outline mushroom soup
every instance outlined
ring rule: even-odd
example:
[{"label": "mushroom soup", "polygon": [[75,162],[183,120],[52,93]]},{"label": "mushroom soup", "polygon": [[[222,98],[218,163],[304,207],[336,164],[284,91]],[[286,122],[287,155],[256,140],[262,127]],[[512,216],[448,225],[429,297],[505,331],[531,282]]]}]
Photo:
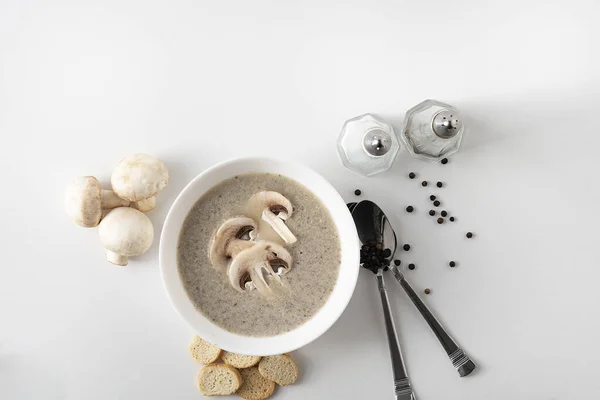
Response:
[{"label": "mushroom soup", "polygon": [[198,200],[187,216],[181,231],[178,246],[178,261],[179,273],[187,293],[197,310],[216,324],[231,332],[247,336],[272,336],[290,331],[310,319],[325,303],[337,280],[341,258],[341,249],[337,229],[327,209],[315,195],[298,182],[278,174],[250,173],[225,180],[212,188]]}]

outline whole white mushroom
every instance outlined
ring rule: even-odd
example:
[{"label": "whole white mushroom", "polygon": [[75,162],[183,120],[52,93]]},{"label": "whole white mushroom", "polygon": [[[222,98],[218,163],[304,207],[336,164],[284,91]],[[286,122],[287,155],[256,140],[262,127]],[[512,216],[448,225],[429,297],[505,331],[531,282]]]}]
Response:
[{"label": "whole white mushroom", "polygon": [[113,191],[102,189],[98,179],[92,176],[76,177],[67,187],[65,193],[65,209],[70,218],[79,225],[85,227],[94,227],[98,225],[101,219],[102,211],[120,207],[129,206],[129,201],[119,198]]},{"label": "whole white mushroom", "polygon": [[107,250],[106,255],[109,262],[121,266],[126,266],[128,263],[128,258],[134,256],[138,256],[146,252],[150,247],[153,241],[154,233],[153,225],[148,217],[143,213],[133,208],[127,207],[120,207],[112,210],[101,220],[99,227],[99,234],[103,247]]},{"label": "whole white mushroom", "polygon": [[145,154],[134,154],[120,160],[111,177],[111,183],[113,191],[121,198],[125,199],[132,202],[131,206],[139,210],[144,212],[152,210],[155,206],[155,196],[167,186],[168,182],[168,171],[164,163],[155,157]]}]

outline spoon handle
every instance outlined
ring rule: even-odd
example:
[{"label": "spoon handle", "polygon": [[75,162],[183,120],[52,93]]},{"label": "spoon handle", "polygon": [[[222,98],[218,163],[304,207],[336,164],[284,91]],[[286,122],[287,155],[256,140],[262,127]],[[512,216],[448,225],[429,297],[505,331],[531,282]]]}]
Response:
[{"label": "spoon handle", "polygon": [[397,281],[401,285],[432,330],[438,339],[461,377],[469,375],[477,367],[474,363],[453,340],[418,296],[395,265],[391,265],[391,269]]},{"label": "spoon handle", "polygon": [[377,281],[382,303],[386,330],[392,364],[396,400],[415,400],[415,398],[406,370],[403,360],[398,340],[394,321],[391,313],[389,301],[381,269],[377,274]]}]

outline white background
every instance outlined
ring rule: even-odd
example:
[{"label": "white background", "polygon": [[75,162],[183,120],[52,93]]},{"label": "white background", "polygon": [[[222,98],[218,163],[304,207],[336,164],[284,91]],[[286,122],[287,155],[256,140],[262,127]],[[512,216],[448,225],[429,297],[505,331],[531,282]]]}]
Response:
[{"label": "white background", "polygon": [[[82,1],[0,0],[0,209],[0,399],[196,399],[201,397],[193,382],[200,367],[186,353],[193,333],[173,310],[162,287],[157,262],[158,239],[148,253],[121,269],[106,262],[95,229],[83,229],[70,222],[63,211],[63,188],[72,177],[90,174],[106,182],[117,160],[133,152],[147,152],[164,159],[171,173],[170,186],[159,196],[157,209],[149,213],[158,238],[165,215],[178,192],[196,175],[216,162],[243,155],[274,155],[303,162],[328,178],[348,201],[357,187],[389,213],[402,241],[414,246],[401,260],[418,264],[407,276],[417,290],[433,289],[425,301],[479,366],[478,374],[460,380],[432,333],[397,285],[387,279],[406,361],[419,400],[596,399],[600,385],[598,225],[600,150],[600,4],[596,1],[254,1],[146,0]],[[356,292],[346,312],[327,334],[294,355],[301,368],[301,380],[275,394],[280,399],[392,399],[392,380],[379,300],[373,275],[362,270]],[[377,113],[400,128],[405,111],[427,97],[445,101],[459,107],[469,130],[461,151],[445,166],[418,161],[402,151],[391,170],[374,178],[362,178],[341,167],[334,144],[344,120],[366,112]],[[458,222],[439,226],[427,216],[429,193],[437,193]],[[444,189],[420,187],[421,179],[446,182]],[[463,238],[469,229],[477,234],[473,241]],[[420,176],[414,182],[405,177],[412,170]],[[410,203],[417,209],[410,215],[402,210]],[[446,263],[453,258],[459,266],[451,270]]]}]

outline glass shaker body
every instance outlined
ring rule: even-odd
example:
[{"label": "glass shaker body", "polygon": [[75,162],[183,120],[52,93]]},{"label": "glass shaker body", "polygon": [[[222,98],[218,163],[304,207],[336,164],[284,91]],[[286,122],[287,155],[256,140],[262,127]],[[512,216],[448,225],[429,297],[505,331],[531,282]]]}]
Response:
[{"label": "glass shaker body", "polygon": [[345,122],[338,139],[338,151],[342,162],[346,167],[355,172],[365,176],[370,176],[384,171],[390,168],[399,149],[400,145],[392,126],[384,120],[371,114],[365,114],[360,116],[350,119]]},{"label": "glass shaker body", "polygon": [[446,157],[456,152],[460,147],[464,132],[464,128],[458,112],[456,109],[449,105],[435,100],[426,100],[407,111],[401,133],[401,138],[411,155],[419,158],[436,161]]}]

